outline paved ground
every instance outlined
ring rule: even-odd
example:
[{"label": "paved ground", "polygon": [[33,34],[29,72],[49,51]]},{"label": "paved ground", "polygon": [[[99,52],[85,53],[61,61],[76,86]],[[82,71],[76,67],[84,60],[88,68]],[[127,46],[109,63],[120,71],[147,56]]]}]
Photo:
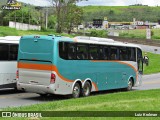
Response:
[{"label": "paved ground", "polygon": [[155,53],[156,54],[160,54],[160,47],[153,46],[143,45],[138,44],[140,47],[141,45],[142,50],[148,52]]},{"label": "paved ground", "polygon": [[144,77],[143,78],[142,86],[137,87],[133,89],[139,90],[143,90],[156,89],[160,89],[160,73],[157,74],[147,75],[142,76]]}]

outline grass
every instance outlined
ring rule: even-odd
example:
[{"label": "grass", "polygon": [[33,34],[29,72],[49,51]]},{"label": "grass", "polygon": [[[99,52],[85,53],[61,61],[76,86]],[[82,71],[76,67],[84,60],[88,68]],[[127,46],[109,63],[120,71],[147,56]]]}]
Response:
[{"label": "grass", "polygon": [[144,29],[136,29],[134,30],[118,30],[119,34],[120,32],[120,37],[133,38],[140,38],[145,39],[146,37],[146,30]]},{"label": "grass", "polygon": [[159,54],[147,53],[147,55],[149,58],[149,66],[146,66],[144,63],[144,74],[151,74],[160,72],[160,55]]},{"label": "grass", "polygon": [[[136,29],[132,30],[114,30],[118,32],[119,32],[120,36],[120,37],[131,38],[135,38],[146,39],[146,29]],[[160,40],[160,36],[159,32],[160,34],[160,29],[152,29],[152,32],[153,34],[151,38],[154,40]]]},{"label": "grass", "polygon": [[64,111],[134,111],[132,110],[137,111],[160,111],[160,102],[159,89],[157,90],[138,91],[124,92],[123,92],[108,94],[99,95],[76,99],[72,99],[62,100],[51,102],[35,105],[27,106],[23,107],[11,108],[4,109],[4,110],[22,111]]},{"label": "grass", "polygon": [[[31,35],[47,35],[52,34],[59,35],[54,31],[56,30],[49,30],[43,31],[29,30],[28,31],[22,30],[16,30],[15,28],[11,28],[2,26],[0,26],[0,36],[16,36]],[[73,36],[68,34],[64,33],[59,34],[63,36],[66,36],[71,37]]]},{"label": "grass", "polygon": [[[11,111],[160,111],[160,102],[159,89],[155,90],[137,91],[126,92],[122,92],[109,94],[104,94],[93,96],[82,98],[76,99],[58,100],[60,101],[49,102],[41,104],[33,105],[24,107],[10,108],[4,109],[2,110]],[[91,119],[89,118],[82,118],[85,119]],[[93,118],[96,119],[102,119],[100,118]],[[76,119],[74,118],[68,118],[71,119]],[[121,118],[117,118],[118,119],[123,119]],[[61,119],[65,119],[64,117]],[[115,118],[111,118],[111,119],[115,119]],[[50,118],[49,118],[47,119],[52,119]]]}]

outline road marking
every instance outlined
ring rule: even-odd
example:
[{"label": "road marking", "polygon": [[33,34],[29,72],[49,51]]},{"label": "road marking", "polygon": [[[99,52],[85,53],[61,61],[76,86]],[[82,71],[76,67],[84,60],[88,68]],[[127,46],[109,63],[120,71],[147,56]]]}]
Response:
[{"label": "road marking", "polygon": [[143,82],[143,84],[155,84],[159,83],[160,85],[160,80],[158,81],[153,81],[147,82]]}]

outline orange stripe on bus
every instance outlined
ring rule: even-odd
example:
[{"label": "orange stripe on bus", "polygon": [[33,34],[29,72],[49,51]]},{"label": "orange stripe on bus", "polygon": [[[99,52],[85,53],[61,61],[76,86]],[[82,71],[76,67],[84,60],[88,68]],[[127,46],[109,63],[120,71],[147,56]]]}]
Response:
[{"label": "orange stripe on bus", "polygon": [[98,91],[98,87],[97,87],[96,83],[92,82],[93,86],[95,87],[96,91]]},{"label": "orange stripe on bus", "polygon": [[42,64],[36,64],[28,63],[24,63],[18,62],[18,68],[30,69],[41,70],[52,70],[52,65]]}]

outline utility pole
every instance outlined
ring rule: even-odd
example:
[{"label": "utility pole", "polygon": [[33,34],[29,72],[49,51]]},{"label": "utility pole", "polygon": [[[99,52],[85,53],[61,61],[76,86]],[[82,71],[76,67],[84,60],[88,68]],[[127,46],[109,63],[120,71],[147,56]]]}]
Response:
[{"label": "utility pole", "polygon": [[16,27],[16,9],[15,11],[15,29]]},{"label": "utility pole", "polygon": [[46,30],[48,27],[48,8],[46,8]]},{"label": "utility pole", "polygon": [[30,10],[28,11],[29,13],[29,20],[28,23],[29,21],[28,28],[29,31],[30,27]]},{"label": "utility pole", "polygon": [[22,11],[22,24],[23,22],[23,9]]}]

